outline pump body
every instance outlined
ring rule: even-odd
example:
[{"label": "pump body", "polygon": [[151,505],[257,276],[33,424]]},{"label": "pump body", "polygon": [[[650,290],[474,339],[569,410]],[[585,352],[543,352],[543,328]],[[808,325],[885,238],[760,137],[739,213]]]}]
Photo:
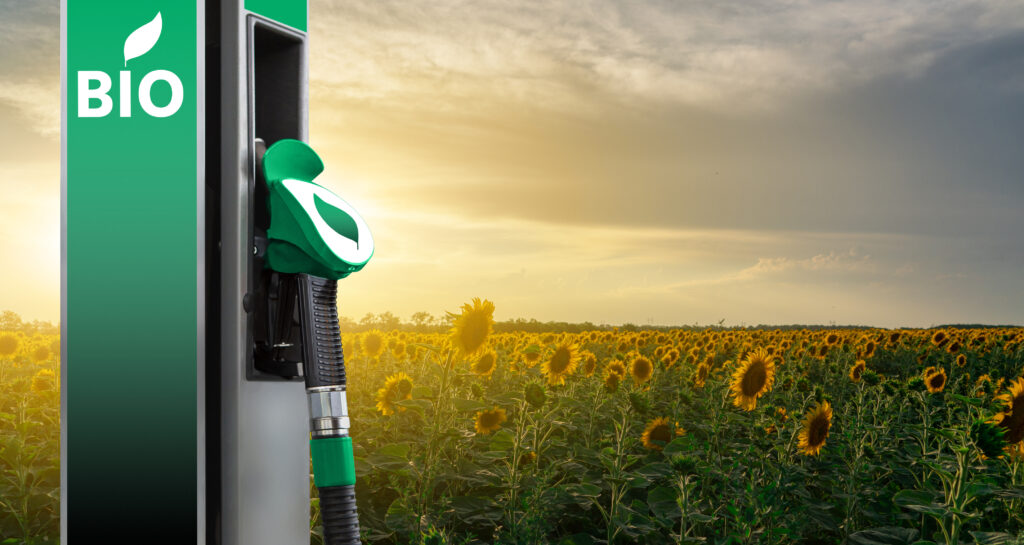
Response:
[{"label": "pump body", "polygon": [[[145,2],[122,0],[61,0],[62,114],[62,453],[61,542],[162,542],[222,545],[303,545],[309,541],[311,425],[315,460],[336,460],[345,447],[344,386],[318,383],[319,368],[310,369],[309,349],[343,361],[336,329],[317,329],[317,316],[333,310],[335,280],[352,271],[323,260],[325,250],[277,236],[272,224],[271,189],[257,166],[262,144],[308,140],[308,0],[212,0]],[[313,211],[327,210],[325,221],[340,237],[362,247],[364,239],[321,191],[305,185]],[[330,465],[318,478],[330,497],[347,469]],[[146,501],[133,501],[134,491],[145,492]]]}]

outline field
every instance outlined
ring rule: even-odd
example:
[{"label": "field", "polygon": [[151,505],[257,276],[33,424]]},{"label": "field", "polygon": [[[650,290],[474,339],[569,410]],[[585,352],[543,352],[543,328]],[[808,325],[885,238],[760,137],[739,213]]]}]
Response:
[{"label": "field", "polygon": [[[853,543],[1024,543],[1024,329],[1011,328],[903,330],[858,329],[782,330],[727,329],[623,330],[533,333],[492,331],[492,306],[484,300],[465,305],[445,332],[371,331],[344,334],[356,456],[357,490],[364,541],[383,543]],[[0,332],[0,536],[16,542],[56,536],[58,499],[56,336]],[[312,542],[320,543],[316,499],[312,500]]]}]

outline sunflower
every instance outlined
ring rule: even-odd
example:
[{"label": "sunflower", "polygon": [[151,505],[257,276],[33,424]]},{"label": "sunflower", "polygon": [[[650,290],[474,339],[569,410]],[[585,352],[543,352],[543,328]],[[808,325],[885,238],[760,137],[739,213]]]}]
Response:
[{"label": "sunflower", "polygon": [[521,356],[523,361],[527,367],[532,368],[540,361],[542,354],[538,346],[532,345],[521,351]]},{"label": "sunflower", "polygon": [[395,359],[399,359],[403,357],[406,350],[406,346],[404,342],[398,341],[391,346],[391,353]]},{"label": "sunflower", "polygon": [[50,350],[47,346],[39,345],[34,348],[31,356],[32,360],[37,363],[42,363],[46,361],[50,356]]},{"label": "sunflower", "polygon": [[653,420],[648,423],[642,436],[642,441],[645,448],[656,450],[660,450],[673,438],[673,431],[671,428],[667,417],[660,417]]},{"label": "sunflower", "polygon": [[496,364],[497,356],[494,350],[485,351],[473,364],[472,367],[473,372],[478,375],[490,377],[496,368]]},{"label": "sunflower", "polygon": [[819,454],[827,439],[832,420],[833,412],[828,401],[823,401],[807,411],[803,427],[799,434],[799,447],[804,455],[815,456]]},{"label": "sunflower", "polygon": [[507,415],[505,409],[501,409],[496,406],[491,410],[480,411],[476,413],[475,429],[477,434],[487,435],[501,428],[501,424],[507,420]]},{"label": "sunflower", "polygon": [[596,370],[597,362],[597,357],[590,351],[585,350],[580,353],[580,358],[583,362],[583,372],[585,376],[589,377],[593,375]]},{"label": "sunflower", "polygon": [[627,371],[625,365],[620,360],[614,360],[608,364],[605,371],[608,373],[612,373],[618,375],[620,379],[625,377]]},{"label": "sunflower", "polygon": [[774,378],[775,368],[774,359],[763,349],[759,349],[750,353],[733,375],[732,389],[735,395],[734,406],[750,411],[755,410],[757,398],[771,389]]},{"label": "sunflower", "polygon": [[393,414],[397,411],[404,411],[405,407],[396,407],[395,402],[411,399],[411,393],[413,385],[412,379],[402,371],[386,378],[384,387],[378,390],[376,407],[383,415],[387,416]]},{"label": "sunflower", "polygon": [[947,345],[947,353],[954,354],[959,352],[961,348],[961,343],[958,341],[953,341]]},{"label": "sunflower", "polygon": [[565,343],[558,345],[550,359],[542,365],[542,371],[547,377],[548,385],[562,385],[565,381],[565,377],[572,373],[576,368],[579,360],[579,351],[576,345]]},{"label": "sunflower", "polygon": [[13,354],[18,350],[19,340],[13,333],[4,333],[0,334],[0,356],[9,356]]},{"label": "sunflower", "polygon": [[474,298],[472,304],[467,303],[462,306],[462,313],[458,315],[448,314],[455,319],[450,334],[450,339],[453,346],[459,354],[465,357],[475,354],[483,348],[493,329],[493,319],[494,305],[491,301]]},{"label": "sunflower", "polygon": [[838,334],[834,333],[829,333],[825,340],[825,344],[829,346],[833,346],[837,344],[840,339]]},{"label": "sunflower", "polygon": [[944,331],[940,330],[934,333],[931,338],[931,343],[935,346],[940,347],[944,345],[949,339],[947,335]]},{"label": "sunflower", "polygon": [[624,376],[617,373],[612,370],[613,369],[608,368],[605,373],[604,384],[606,391],[611,392],[615,392],[617,389],[619,384]]},{"label": "sunflower", "polygon": [[641,355],[637,355],[630,365],[630,373],[636,383],[641,384],[651,379],[654,370],[652,362],[646,357]]},{"label": "sunflower", "polygon": [[947,380],[947,376],[944,368],[928,367],[924,373],[924,381],[929,393],[940,393],[944,388]]},{"label": "sunflower", "polygon": [[956,359],[956,363],[958,367],[965,367],[966,363],[967,363],[967,359],[966,355],[962,353],[958,355]]},{"label": "sunflower", "polygon": [[699,388],[703,388],[705,384],[708,377],[710,371],[710,367],[705,363],[701,363],[697,368],[694,377],[694,383],[695,387]]},{"label": "sunflower", "polygon": [[55,377],[54,371],[47,369],[43,369],[34,374],[31,384],[31,390],[35,392],[40,393],[53,389]]},{"label": "sunflower", "polygon": [[412,343],[408,343],[405,347],[405,351],[406,355],[410,358],[416,358],[421,349]]},{"label": "sunflower", "polygon": [[384,343],[383,338],[379,331],[374,330],[365,334],[362,338],[361,345],[363,353],[369,358],[375,360],[383,353],[384,347]]},{"label": "sunflower", "polygon": [[518,465],[522,466],[530,464],[536,461],[537,457],[536,452],[532,451],[527,451],[522,454],[519,459]]},{"label": "sunflower", "polygon": [[671,368],[678,360],[680,356],[679,350],[675,348],[669,348],[665,353],[661,361],[667,368]]},{"label": "sunflower", "polygon": [[1006,430],[1004,437],[1009,445],[1013,445],[1024,440],[1024,378],[1018,378],[1010,383],[1007,392],[996,397],[996,400],[1003,402],[1003,410],[992,421]]},{"label": "sunflower", "polygon": [[788,418],[787,410],[783,407],[777,407],[776,410],[776,416],[782,420],[783,422],[787,421],[789,417]]},{"label": "sunflower", "polygon": [[851,380],[855,383],[860,382],[862,373],[863,374],[866,365],[864,360],[857,360],[850,369],[848,374]]},{"label": "sunflower", "polygon": [[872,340],[867,342],[864,348],[864,358],[870,358],[874,353],[877,347],[876,343]]}]

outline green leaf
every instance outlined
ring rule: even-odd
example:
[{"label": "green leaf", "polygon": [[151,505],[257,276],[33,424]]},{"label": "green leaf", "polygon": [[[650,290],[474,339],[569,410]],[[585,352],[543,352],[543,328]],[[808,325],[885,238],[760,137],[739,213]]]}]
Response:
[{"label": "green leaf", "polygon": [[684,436],[675,438],[664,447],[662,452],[665,456],[670,457],[676,454],[684,454],[693,450],[694,439],[689,434]]},{"label": "green leaf", "polygon": [[880,527],[857,532],[849,536],[848,540],[851,545],[906,545],[914,542],[918,535],[918,530],[910,528],[886,527]]},{"label": "green leaf", "polygon": [[950,394],[949,397],[974,406],[983,407],[986,403],[984,399],[969,397],[957,394]]},{"label": "green leaf", "polygon": [[377,449],[374,454],[399,457],[404,459],[407,458],[411,446],[407,443],[395,443],[391,444],[385,445]]},{"label": "green leaf", "polygon": [[558,545],[592,545],[595,543],[593,539],[589,534],[579,533],[573,535],[564,537],[558,543]]},{"label": "green leaf", "polygon": [[647,496],[647,501],[648,505],[655,517],[664,522],[680,518],[681,514],[677,501],[678,497],[678,489],[663,486],[659,486],[650,490]]},{"label": "green leaf", "polygon": [[398,498],[392,502],[388,508],[385,518],[385,524],[389,530],[401,533],[409,533],[416,529],[418,519],[415,513],[403,504],[404,499]]},{"label": "green leaf", "polygon": [[396,406],[404,407],[412,410],[422,416],[427,409],[432,409],[433,405],[431,401],[426,399],[409,399],[395,402]]},{"label": "green leaf", "polygon": [[515,441],[514,436],[506,430],[502,429],[493,434],[488,444],[488,449],[492,451],[509,451],[513,449]]},{"label": "green leaf", "polygon": [[1018,487],[1011,487],[1013,488],[1000,489],[995,491],[995,495],[1002,498],[1015,498],[1024,499],[1024,488]]},{"label": "green leaf", "polygon": [[998,532],[989,532],[971,531],[970,534],[974,538],[977,545],[1012,545],[1017,542],[1015,536],[1006,533]]},{"label": "green leaf", "polygon": [[479,401],[462,399],[454,399],[453,404],[456,410],[465,412],[472,411],[480,411],[490,409],[491,407]]},{"label": "green leaf", "polygon": [[565,488],[568,493],[574,497],[582,497],[595,498],[599,496],[601,492],[601,488],[595,485],[587,483],[579,483],[581,484],[570,485]]},{"label": "green leaf", "polygon": [[434,395],[432,389],[426,386],[416,386],[411,390],[411,394],[412,398],[417,399],[434,399]]},{"label": "green leaf", "polygon": [[943,517],[947,515],[949,511],[946,507],[933,501],[934,494],[927,492],[915,490],[903,490],[894,494],[893,501],[895,504],[908,509],[936,517]]},{"label": "green leaf", "polygon": [[430,344],[420,343],[408,343],[412,346],[424,349],[430,352],[434,353],[438,353],[442,350],[438,347]]}]

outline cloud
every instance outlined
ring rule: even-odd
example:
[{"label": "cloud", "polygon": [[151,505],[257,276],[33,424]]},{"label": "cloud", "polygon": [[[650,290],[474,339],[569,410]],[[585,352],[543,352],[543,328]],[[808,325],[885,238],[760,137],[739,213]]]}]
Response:
[{"label": "cloud", "polygon": [[844,2],[740,0],[691,4],[652,1],[623,3],[609,0],[586,3],[556,1],[523,6],[494,1],[468,3],[444,0],[427,4],[326,2],[316,5],[311,22],[330,70],[314,70],[314,82],[352,99],[377,99],[400,96],[457,109],[474,108],[465,98],[484,94],[557,108],[586,108],[590,95],[609,94],[630,101],[672,102],[727,110],[772,104],[808,89],[838,89],[892,74],[919,75],[945,52],[1024,27],[1024,9],[1016,2],[936,2],[920,0],[894,3],[883,1]]},{"label": "cloud", "polygon": [[839,253],[832,251],[827,254],[819,254],[805,259],[795,259],[786,257],[766,258],[759,258],[756,264],[737,273],[737,279],[752,279],[767,275],[782,273],[795,270],[818,272],[842,272],[873,273],[877,272],[877,266],[870,255],[859,255],[856,249],[851,249],[847,252]]},{"label": "cloud", "polygon": [[54,139],[59,136],[60,128],[60,104],[59,85],[52,81],[40,80],[22,80],[20,81],[0,81],[0,101],[13,107],[22,118],[27,122],[27,126],[41,135]]},{"label": "cloud", "polygon": [[54,140],[59,132],[60,95],[59,80],[59,4],[55,2],[20,2],[0,1],[0,51],[4,52],[0,59],[0,103],[14,107],[32,130]]}]

